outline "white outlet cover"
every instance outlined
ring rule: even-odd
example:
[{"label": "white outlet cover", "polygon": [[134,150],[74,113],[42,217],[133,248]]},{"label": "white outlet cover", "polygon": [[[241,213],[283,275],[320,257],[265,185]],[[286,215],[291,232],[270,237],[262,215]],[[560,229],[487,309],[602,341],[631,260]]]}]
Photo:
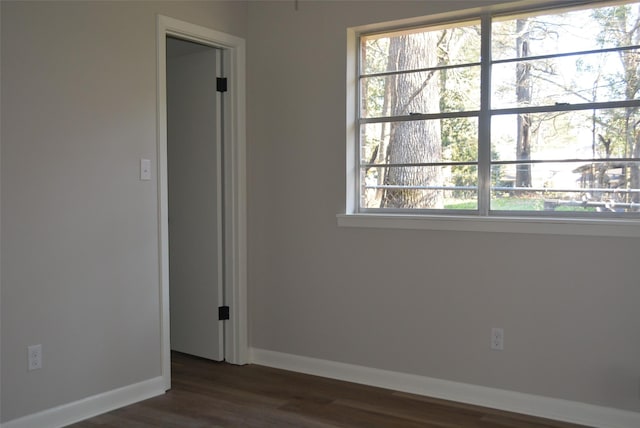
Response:
[{"label": "white outlet cover", "polygon": [[39,345],[34,345],[28,346],[28,369],[29,371],[43,368],[42,367],[42,345],[38,344]]},{"label": "white outlet cover", "polygon": [[490,340],[491,349],[496,350],[504,350],[504,330],[501,328],[492,328],[491,333],[491,342]]}]

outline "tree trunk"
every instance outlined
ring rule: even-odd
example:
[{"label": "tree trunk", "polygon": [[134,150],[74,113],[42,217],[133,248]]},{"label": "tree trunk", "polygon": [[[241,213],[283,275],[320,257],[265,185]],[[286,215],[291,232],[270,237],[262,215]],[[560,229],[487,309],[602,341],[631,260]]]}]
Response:
[{"label": "tree trunk", "polygon": [[[386,162],[393,164],[422,163],[437,162],[441,161],[441,137],[439,120],[411,121],[391,123],[389,142],[386,152]],[[440,98],[437,72],[427,74],[421,73],[410,73],[391,76],[388,95],[390,114],[394,116],[407,115],[411,113],[438,113]],[[420,33],[391,38],[389,49],[389,64],[396,64],[398,70],[418,68],[428,58],[428,64],[436,64],[437,36],[432,33]],[[441,208],[443,204],[442,192],[438,190],[400,189],[386,189],[381,201],[381,207],[392,208]],[[405,186],[430,186],[442,184],[442,174],[439,167],[392,167],[385,170],[384,185]]]},{"label": "tree trunk", "polygon": [[[531,152],[531,119],[530,114],[520,114],[517,118],[517,133],[516,160],[530,160]],[[516,93],[518,106],[529,105],[531,101],[531,65],[525,62],[519,62],[516,67]],[[518,58],[523,58],[529,56],[529,45],[530,39],[528,29],[528,23],[527,19],[518,19],[516,22],[516,32],[518,36],[516,39]],[[531,164],[517,164],[515,187],[532,187]]]}]

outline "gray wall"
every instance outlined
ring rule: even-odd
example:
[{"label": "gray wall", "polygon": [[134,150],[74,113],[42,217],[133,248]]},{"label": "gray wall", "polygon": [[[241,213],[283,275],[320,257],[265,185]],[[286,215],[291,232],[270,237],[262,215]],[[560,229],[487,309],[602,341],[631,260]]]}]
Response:
[{"label": "gray wall", "polygon": [[[636,310],[640,295],[636,271],[638,240],[601,238],[337,228],[335,214],[344,211],[345,59],[345,27],[426,14],[478,3],[472,0],[427,2],[301,2],[297,13],[291,2],[176,2],[2,2],[2,149],[1,153],[2,257],[2,421],[8,420],[160,375],[156,198],[155,178],[150,182],[137,181],[139,157],[155,158],[155,13],[160,13],[248,38],[249,289],[252,345],[260,348],[640,411],[640,311]],[[44,369],[26,372],[26,345],[43,343]],[[488,350],[491,326],[505,327],[505,352]],[[601,267],[602,254],[607,254],[608,268]]]},{"label": "gray wall", "polygon": [[[301,2],[296,13],[291,2],[251,2],[249,6],[248,67],[249,281],[252,347],[277,351],[613,407],[640,412],[640,287],[638,277],[638,240],[540,235],[337,228],[335,215],[345,208],[345,55],[346,27],[432,13],[479,4],[472,0],[443,2]],[[498,352],[489,349],[490,327],[505,328],[505,351]]]},{"label": "gray wall", "polygon": [[[2,320],[2,421],[11,419],[161,375],[160,355],[156,170],[151,181],[139,182],[139,158],[150,158],[155,165],[156,141],[156,14],[159,13],[243,37],[246,33],[246,2],[2,2],[2,155],[1,175],[2,215]],[[39,343],[43,345],[44,369],[29,373],[26,368],[26,346]]]}]

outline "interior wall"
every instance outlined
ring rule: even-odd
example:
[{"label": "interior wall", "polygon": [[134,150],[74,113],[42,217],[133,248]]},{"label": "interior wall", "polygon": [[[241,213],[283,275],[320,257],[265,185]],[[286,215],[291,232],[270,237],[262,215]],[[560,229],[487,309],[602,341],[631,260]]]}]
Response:
[{"label": "interior wall", "polygon": [[[1,180],[2,214],[1,275],[2,422],[161,375],[156,159],[156,14],[161,14],[242,37],[246,36],[247,2],[68,1],[23,2],[1,1],[1,109],[2,115]],[[26,348],[33,343],[43,345],[43,369],[27,372]],[[139,158],[152,159],[152,181],[139,181]]]},{"label": "interior wall", "polygon": [[[293,2],[263,1],[249,3],[248,86],[249,289],[252,347],[605,406],[640,412],[640,310],[640,289],[637,271],[639,239],[568,236],[338,228],[335,215],[345,211],[345,143],[346,27],[424,15],[479,5],[480,1],[464,1],[382,2],[345,2],[301,1],[296,12]],[[490,328],[504,327],[505,349],[500,353],[489,348]]]}]

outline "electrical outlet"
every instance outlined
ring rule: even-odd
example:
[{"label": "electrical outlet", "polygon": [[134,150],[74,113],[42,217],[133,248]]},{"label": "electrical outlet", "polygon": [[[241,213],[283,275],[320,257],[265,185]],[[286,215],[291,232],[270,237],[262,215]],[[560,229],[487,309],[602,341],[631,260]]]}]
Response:
[{"label": "electrical outlet", "polygon": [[29,371],[43,368],[42,367],[42,344],[37,344],[39,345],[34,345],[28,346],[28,369]]},{"label": "electrical outlet", "polygon": [[491,349],[496,350],[500,350],[500,351],[504,349],[504,330],[501,328],[492,328],[491,333],[491,339],[490,346],[491,344]]}]

